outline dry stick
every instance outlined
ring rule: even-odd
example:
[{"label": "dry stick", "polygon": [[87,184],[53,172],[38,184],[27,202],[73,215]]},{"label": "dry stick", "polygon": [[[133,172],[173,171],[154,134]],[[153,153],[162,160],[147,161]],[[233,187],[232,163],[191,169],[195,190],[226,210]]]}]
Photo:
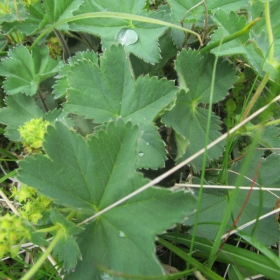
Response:
[{"label": "dry stick", "polygon": [[14,5],[16,13],[17,16],[19,21],[22,22],[21,17],[20,19],[20,14],[19,13],[17,4],[16,0],[13,0]]},{"label": "dry stick", "polygon": [[183,25],[183,23],[188,13],[197,7],[204,3],[204,0],[202,0],[202,1],[193,6],[188,10],[186,12],[183,17],[181,21],[182,27]]},{"label": "dry stick", "polygon": [[[245,186],[241,186],[237,188],[241,190],[251,190],[249,189],[260,191],[280,191],[280,188],[274,188],[258,187],[254,186],[253,188],[251,187]],[[172,187],[170,189],[174,190],[186,188],[199,188],[201,187],[200,184],[191,184],[187,183],[177,184],[177,183]],[[203,188],[208,189],[206,188],[213,189],[223,189],[227,190],[231,189],[235,189],[238,187],[234,186],[216,185],[203,185]],[[275,195],[277,198],[279,197]],[[255,184],[257,184],[256,182]]]},{"label": "dry stick", "polygon": [[240,128],[245,124],[254,118],[265,110],[272,104],[280,100],[280,95],[279,95],[267,104],[255,112],[250,116],[241,122],[233,128],[227,133],[224,134],[214,141],[210,143],[207,147],[200,150],[196,153],[187,159],[171,169],[163,174],[152,180],[147,184],[123,198],[119,200],[107,207],[77,225],[82,225],[87,223],[115,207],[126,201],[145,190],[152,186],[156,185],[157,184],[164,179],[190,162],[205,152],[206,149],[210,149],[211,148],[220,142],[225,139],[234,132],[238,130]]},{"label": "dry stick", "polygon": [[[259,221],[270,216],[279,212],[280,212],[280,208],[278,208],[265,214],[261,216],[257,219],[254,219],[238,227],[234,230],[233,229],[230,233],[230,235],[237,233],[238,231],[243,229],[253,224],[258,220]],[[220,238],[223,239],[229,234],[227,233],[225,234]]]},{"label": "dry stick", "polygon": [[5,194],[0,188],[0,195],[12,211],[15,215],[20,216],[19,212],[17,210]]}]

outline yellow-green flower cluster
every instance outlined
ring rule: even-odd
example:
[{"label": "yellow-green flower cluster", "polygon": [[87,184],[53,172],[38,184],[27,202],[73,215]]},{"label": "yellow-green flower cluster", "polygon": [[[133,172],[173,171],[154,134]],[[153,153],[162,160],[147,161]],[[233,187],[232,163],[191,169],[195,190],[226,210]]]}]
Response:
[{"label": "yellow-green flower cluster", "polygon": [[47,127],[50,123],[47,121],[45,121],[41,118],[35,118],[25,123],[23,126],[19,127],[18,131],[19,131],[20,135],[23,140],[23,144],[25,149],[28,153],[36,152],[40,152],[43,143],[44,137],[44,135],[47,129]]},{"label": "yellow-green flower cluster", "polygon": [[57,37],[52,37],[48,40],[47,45],[49,49],[49,53],[52,58],[56,59],[61,55],[62,51],[62,47],[60,43],[60,42]]},{"label": "yellow-green flower cluster", "polygon": [[19,210],[21,217],[29,221],[34,224],[37,224],[39,219],[42,217],[42,213],[46,210],[49,205],[51,204],[52,200],[38,193],[37,192],[34,188],[30,187],[27,185],[22,185],[18,191],[15,187],[12,190],[12,196],[14,196],[16,200],[20,202],[22,206]]},{"label": "yellow-green flower cluster", "polygon": [[0,218],[0,260],[6,253],[11,253],[12,257],[16,256],[20,248],[20,244],[22,244],[26,239],[30,239],[30,234],[28,229],[23,225],[22,220],[20,217],[14,215],[6,214],[5,216],[1,217]]}]

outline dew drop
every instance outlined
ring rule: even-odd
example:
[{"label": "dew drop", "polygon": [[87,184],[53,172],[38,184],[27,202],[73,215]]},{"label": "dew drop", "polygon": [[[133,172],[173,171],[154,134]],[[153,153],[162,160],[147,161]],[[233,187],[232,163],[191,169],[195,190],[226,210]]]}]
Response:
[{"label": "dew drop", "polygon": [[143,152],[139,152],[138,156],[139,155],[141,158],[142,156],[143,158],[144,154]]},{"label": "dew drop", "polygon": [[100,279],[103,280],[113,280],[112,276],[110,276],[110,275],[106,273],[102,273],[100,276]]},{"label": "dew drop", "polygon": [[115,41],[122,44],[124,46],[128,46],[134,44],[138,41],[138,35],[135,31],[131,29],[124,28],[122,29],[116,33],[115,37]]},{"label": "dew drop", "polygon": [[148,146],[149,144],[147,141],[146,145]]},{"label": "dew drop", "polygon": [[125,233],[123,231],[119,231],[119,236],[123,238],[126,237]]}]

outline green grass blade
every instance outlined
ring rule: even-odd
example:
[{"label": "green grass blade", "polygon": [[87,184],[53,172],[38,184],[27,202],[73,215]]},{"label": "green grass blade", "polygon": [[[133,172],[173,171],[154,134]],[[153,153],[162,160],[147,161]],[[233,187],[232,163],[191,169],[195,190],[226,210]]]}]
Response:
[{"label": "green grass blade", "polygon": [[[175,254],[180,257],[184,260],[189,262],[191,266],[195,267],[195,268],[206,276],[210,279],[217,280],[222,280],[223,278],[214,272],[210,269],[205,266],[185,252],[165,240],[161,238],[158,238],[158,242],[170,250]],[[179,238],[178,241],[180,242]]]},{"label": "green grass blade", "polygon": [[[273,262],[266,256],[254,253],[245,249],[239,248],[231,245],[225,244],[221,252],[217,257],[217,261],[225,263],[229,263],[234,265],[252,270],[256,272],[256,274],[261,274],[265,275],[268,279],[279,279],[279,269],[278,265]],[[213,245],[212,242],[204,238],[196,237],[195,242],[195,247],[197,254],[201,257],[207,258],[211,251]],[[192,241],[191,236],[182,234],[178,235],[172,234],[167,234],[162,237],[171,241],[175,241],[178,243],[190,246]]]}]

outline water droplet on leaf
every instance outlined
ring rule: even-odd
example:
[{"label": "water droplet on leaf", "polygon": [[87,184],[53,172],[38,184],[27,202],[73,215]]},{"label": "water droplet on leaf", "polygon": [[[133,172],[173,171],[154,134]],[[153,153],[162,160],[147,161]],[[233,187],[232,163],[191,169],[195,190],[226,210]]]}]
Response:
[{"label": "water droplet on leaf", "polygon": [[138,156],[139,155],[141,158],[142,156],[143,158],[144,154],[143,152],[139,152]]},{"label": "water droplet on leaf", "polygon": [[122,29],[116,33],[115,38],[115,40],[119,43],[120,43],[124,46],[128,46],[134,44],[138,41],[138,35],[135,31],[131,29],[124,28]]},{"label": "water droplet on leaf", "polygon": [[149,145],[148,141],[146,144],[147,145]]},{"label": "water droplet on leaf", "polygon": [[119,236],[123,238],[126,237],[125,233],[123,231],[119,231]]},{"label": "water droplet on leaf", "polygon": [[100,276],[100,279],[103,280],[113,280],[112,276],[110,276],[110,275],[106,273],[102,273]]}]

